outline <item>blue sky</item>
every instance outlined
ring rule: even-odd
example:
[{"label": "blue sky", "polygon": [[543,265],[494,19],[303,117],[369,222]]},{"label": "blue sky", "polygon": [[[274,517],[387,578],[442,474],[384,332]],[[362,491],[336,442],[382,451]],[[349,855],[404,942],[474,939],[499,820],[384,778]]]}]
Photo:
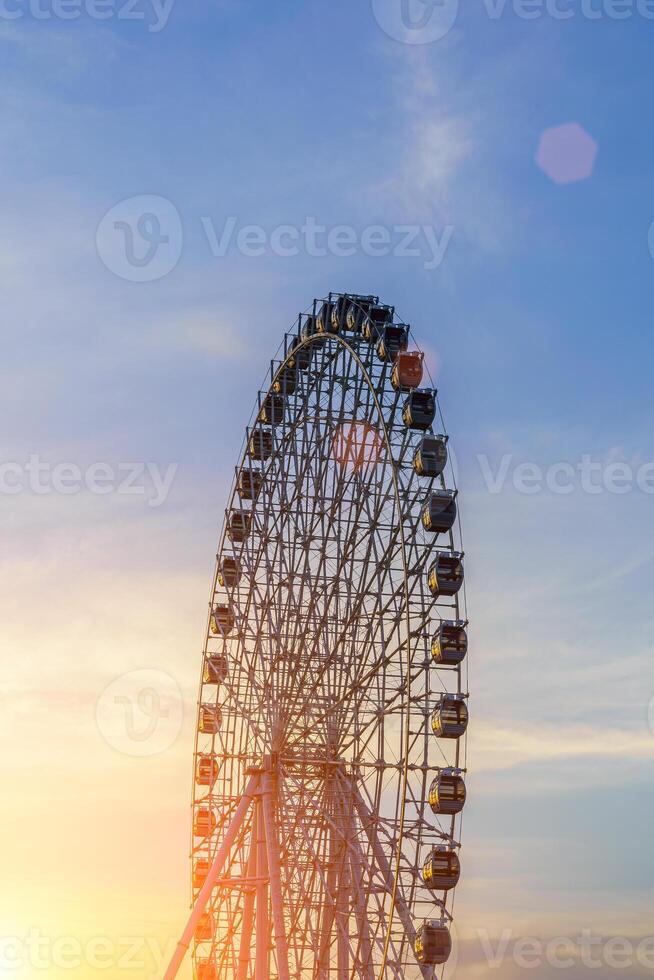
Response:
[{"label": "blue sky", "polygon": [[[128,928],[164,937],[176,929],[184,902],[188,780],[201,633],[221,511],[252,404],[275,347],[299,310],[330,289],[377,293],[398,308],[428,352],[458,456],[473,625],[471,785],[465,840],[470,854],[458,905],[467,971],[474,977],[479,928],[525,935],[646,936],[652,901],[650,827],[653,738],[647,719],[652,694],[652,481],[643,467],[654,458],[650,417],[654,264],[647,241],[654,214],[651,50],[654,22],[645,0],[507,4],[498,18],[490,1],[446,6],[439,16],[458,13],[450,30],[428,44],[381,26],[398,24],[399,0],[255,3],[250,0],[177,0],[160,31],[151,5],[142,0],[129,21],[119,0],[98,21],[82,3],[75,21],[55,16],[57,4],[5,2],[0,17],[2,420],[2,461],[22,465],[29,456],[79,467],[140,461],[177,469],[171,491],[160,506],[148,506],[147,494],[2,493],[6,724],[20,747],[5,764],[12,796],[6,812],[15,840],[6,860],[15,893],[1,913],[15,932],[34,924],[48,934],[84,933],[90,904],[113,936]],[[179,683],[185,702],[184,726],[173,747],[145,762],[110,752],[94,727],[93,708],[103,687],[122,671],[162,669]],[[109,245],[98,231],[105,217],[135,221],[145,195],[164,224],[176,213],[171,271],[151,281],[135,281],[120,233]],[[557,184],[535,161],[543,133],[576,122],[597,144],[596,160],[583,179]],[[364,254],[360,242],[374,225],[385,229],[393,252],[401,225],[428,229],[446,246],[436,269],[421,230],[418,256]],[[329,229],[346,224],[356,239],[352,255],[306,255],[300,230],[308,218]],[[229,220],[263,229],[263,255],[212,254],[207,227],[219,237]],[[556,464],[578,465],[585,456],[598,466],[599,493],[587,493],[577,472],[568,493],[553,492],[545,482]],[[294,228],[301,244],[293,256],[274,255],[269,236],[282,226]],[[30,844],[43,808],[57,811],[37,867]],[[89,850],[105,843],[92,884],[79,864],[79,835]],[[542,478],[534,493],[525,493],[517,467],[534,463]],[[627,492],[608,491],[614,464],[626,464]],[[87,781],[84,822],[67,790]],[[505,461],[505,478],[494,494],[487,481]],[[48,895],[68,879],[56,913]],[[502,976],[525,973],[507,960]],[[637,963],[622,976],[646,975]]]}]

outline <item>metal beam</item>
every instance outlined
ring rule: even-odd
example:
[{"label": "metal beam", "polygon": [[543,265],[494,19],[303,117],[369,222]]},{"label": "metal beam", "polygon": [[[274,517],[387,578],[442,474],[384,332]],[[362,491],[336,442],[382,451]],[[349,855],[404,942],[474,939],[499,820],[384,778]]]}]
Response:
[{"label": "metal beam", "polygon": [[184,931],[180,939],[170,964],[164,976],[164,980],[175,980],[194,935],[196,927],[210,899],[214,885],[228,858],[246,815],[258,788],[261,777],[257,774],[252,776],[233,816],[221,845],[215,857],[205,882],[197,898]]},{"label": "metal beam", "polygon": [[262,802],[266,841],[266,848],[270,881],[270,889],[278,974],[279,980],[290,980],[288,946],[285,928],[278,840],[275,825],[273,803],[273,781],[270,773],[266,772],[263,776],[262,791]]}]

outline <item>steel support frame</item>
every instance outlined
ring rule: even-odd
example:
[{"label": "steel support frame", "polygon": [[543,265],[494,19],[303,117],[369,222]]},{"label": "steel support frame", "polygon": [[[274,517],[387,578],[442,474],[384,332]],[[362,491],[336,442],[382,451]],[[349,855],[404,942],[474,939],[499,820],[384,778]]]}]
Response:
[{"label": "steel support frame", "polygon": [[[199,921],[204,912],[250,810],[254,807],[252,837],[245,878],[239,881],[245,892],[241,941],[238,964],[238,980],[247,980],[250,967],[252,934],[255,927],[255,906],[256,906],[255,980],[269,980],[271,943],[268,909],[270,895],[275,941],[278,980],[290,980],[288,949],[283,909],[279,849],[275,819],[274,798],[275,786],[270,773],[256,773],[252,775],[232,817],[205,881],[195,901],[185,928],[164,976],[164,980],[175,980],[192,941]],[[219,883],[227,885],[228,880]]]},{"label": "steel support frame", "polygon": [[[253,932],[255,936],[254,980],[269,980],[273,925],[278,980],[290,980],[289,958],[282,890],[280,851],[275,812],[276,783],[272,772],[264,771],[252,775],[232,817],[203,886],[196,899],[186,926],[163,980],[175,980],[193,938],[196,928],[216,886],[241,887],[245,895],[238,963],[237,980],[249,980],[251,965]],[[326,883],[326,901],[321,928],[318,977],[330,976],[330,957],[333,928],[337,925],[337,980],[349,980],[353,969],[365,980],[374,980],[373,947],[365,900],[366,860],[357,837],[356,824],[357,816],[370,845],[373,859],[390,893],[392,889],[393,874],[389,860],[376,834],[373,817],[353,780],[338,770],[331,778],[333,807],[331,818],[330,858]],[[220,878],[248,814],[253,809],[250,848],[244,876],[238,879]],[[396,895],[396,910],[409,940],[413,943],[415,930],[410,911],[401,895]],[[350,907],[357,923],[357,966],[352,966],[348,929]],[[432,977],[431,971],[422,967],[423,978]]]}]

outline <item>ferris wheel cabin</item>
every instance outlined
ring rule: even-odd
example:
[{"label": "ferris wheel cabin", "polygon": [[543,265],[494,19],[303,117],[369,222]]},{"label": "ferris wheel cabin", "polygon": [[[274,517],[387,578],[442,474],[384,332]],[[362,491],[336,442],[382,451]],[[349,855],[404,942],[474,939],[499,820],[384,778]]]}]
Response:
[{"label": "ferris wheel cabin", "polygon": [[429,389],[411,391],[405,402],[402,415],[405,425],[409,428],[416,430],[428,430],[436,417],[436,391]]},{"label": "ferris wheel cabin", "polygon": [[203,704],[200,706],[199,719],[199,731],[205,735],[214,735],[219,732],[222,724],[222,713],[220,707],[210,704]]},{"label": "ferris wheel cabin", "polygon": [[203,672],[203,683],[208,684],[220,684],[224,683],[228,676],[228,661],[226,655],[222,654],[210,654],[205,657]]},{"label": "ferris wheel cabin", "polygon": [[465,659],[468,649],[468,637],[464,624],[451,621],[441,621],[432,639],[431,650],[433,659],[438,666],[457,666]]},{"label": "ferris wheel cabin", "polygon": [[196,927],[194,935],[195,941],[198,943],[211,942],[215,931],[215,920],[213,915],[209,912],[205,912],[200,918]]},{"label": "ferris wheel cabin", "polygon": [[456,491],[434,490],[430,495],[422,511],[422,524],[426,531],[436,534],[443,533],[451,530],[456,520],[457,514],[456,499]]},{"label": "ferris wheel cabin", "polygon": [[197,957],[197,980],[218,980],[218,969],[214,959]]},{"label": "ferris wheel cabin", "polygon": [[305,371],[310,367],[312,352],[311,346],[301,347],[298,351],[303,339],[303,334],[302,332],[292,341],[290,349],[291,356],[288,362],[288,367],[297,371]]},{"label": "ferris wheel cabin", "polygon": [[248,535],[251,527],[252,515],[252,511],[234,510],[230,512],[227,530],[228,538],[234,543],[242,543]]},{"label": "ferris wheel cabin", "polygon": [[226,556],[220,560],[217,579],[220,586],[224,588],[233,588],[237,586],[241,576],[241,570],[240,565],[234,557]]},{"label": "ferris wheel cabin", "polygon": [[433,920],[424,923],[418,931],[414,945],[415,956],[419,963],[427,965],[442,965],[447,961],[451,953],[452,945],[451,935],[444,921]]},{"label": "ferris wheel cabin", "polygon": [[196,809],[194,819],[194,836],[200,838],[205,838],[212,834],[216,828],[217,824],[217,819],[215,811],[211,808],[206,806],[201,806]]},{"label": "ferris wheel cabin", "polygon": [[462,695],[445,694],[440,699],[433,711],[431,717],[431,727],[433,732],[437,737],[447,739],[456,739],[462,736],[467,729],[469,718],[468,708]]},{"label": "ferris wheel cabin", "polygon": [[449,891],[459,883],[461,869],[459,857],[454,849],[444,846],[438,846],[431,850],[423,865],[422,872],[423,883],[432,890],[438,890]]},{"label": "ferris wheel cabin", "polygon": [[260,470],[247,467],[243,467],[239,473],[238,484],[238,493],[241,498],[247,500],[255,500],[258,496],[263,484],[263,474]]},{"label": "ferris wheel cabin", "polygon": [[464,780],[457,770],[441,769],[430,785],[428,799],[433,813],[452,816],[460,813],[464,806],[466,798],[466,789]]},{"label": "ferris wheel cabin", "polygon": [[407,392],[419,387],[422,382],[424,370],[424,354],[418,351],[400,350],[395,357],[391,381],[393,387],[396,391]]},{"label": "ferris wheel cabin", "polygon": [[295,367],[287,366],[278,373],[275,378],[273,384],[273,389],[276,394],[283,396],[290,395],[294,393],[297,387],[297,371]]},{"label": "ferris wheel cabin", "polygon": [[362,329],[363,323],[370,309],[379,302],[378,297],[372,296],[358,296],[353,298],[348,306],[346,316],[346,326],[349,331],[355,333],[360,333]]},{"label": "ferris wheel cabin", "polygon": [[213,755],[201,754],[197,756],[196,767],[196,782],[198,785],[211,787],[215,784],[218,773],[218,767],[217,760]]},{"label": "ferris wheel cabin", "polygon": [[192,880],[193,888],[197,890],[201,889],[206,881],[211,867],[211,862],[205,858],[199,858],[194,861],[193,867]]},{"label": "ferris wheel cabin", "polygon": [[230,606],[222,604],[216,604],[212,611],[210,628],[213,635],[227,636],[233,629],[235,624],[233,614]]},{"label": "ferris wheel cabin", "polygon": [[459,553],[438,552],[435,560],[428,571],[428,581],[429,589],[436,598],[443,596],[455,596],[461,588],[464,580],[463,555]]},{"label": "ferris wheel cabin", "polygon": [[400,325],[388,325],[381,330],[376,348],[379,358],[383,361],[388,361],[392,362],[401,352],[406,352],[408,345],[408,330],[406,326]]},{"label": "ferris wheel cabin", "polygon": [[415,452],[413,459],[413,466],[417,475],[432,478],[440,477],[444,471],[448,461],[447,437],[442,435],[425,435]]},{"label": "ferris wheel cabin", "polygon": [[283,396],[274,394],[270,394],[264,399],[259,412],[259,419],[260,423],[274,427],[279,426],[284,420],[285,400]]},{"label": "ferris wheel cabin", "polygon": [[373,343],[377,343],[382,334],[385,327],[392,324],[394,312],[394,308],[382,305],[373,305],[368,310],[363,320],[361,330],[364,339]]}]

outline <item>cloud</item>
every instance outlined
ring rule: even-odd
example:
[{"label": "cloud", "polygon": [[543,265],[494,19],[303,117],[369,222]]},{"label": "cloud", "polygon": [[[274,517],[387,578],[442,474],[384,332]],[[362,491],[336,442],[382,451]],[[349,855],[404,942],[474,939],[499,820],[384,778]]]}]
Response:
[{"label": "cloud", "polygon": [[539,722],[528,727],[497,725],[479,721],[472,727],[469,742],[470,766],[478,773],[508,769],[526,762],[536,763],[557,760],[591,757],[614,760],[622,758],[628,761],[647,759],[654,761],[654,735],[643,726],[642,731],[636,731],[588,725],[550,725]]},{"label": "cloud", "polygon": [[145,328],[143,343],[148,349],[179,353],[202,354],[212,358],[219,358],[231,361],[238,361],[247,357],[251,349],[244,340],[243,331],[239,332],[215,309],[192,309],[182,310],[176,315],[157,318],[150,326]]},{"label": "cloud", "polygon": [[509,209],[495,168],[489,156],[490,145],[487,139],[488,116],[495,111],[493,85],[480,87],[475,81],[462,83],[460,73],[454,69],[456,62],[456,50],[448,47],[447,58],[436,58],[431,49],[404,45],[399,55],[396,46],[386,52],[387,57],[395,59],[395,85],[392,92],[397,103],[398,135],[387,156],[386,172],[363,192],[365,198],[384,205],[392,214],[402,214],[405,220],[423,222],[427,219],[438,225],[454,225],[453,243],[492,252],[506,248],[512,237],[508,223]]}]

